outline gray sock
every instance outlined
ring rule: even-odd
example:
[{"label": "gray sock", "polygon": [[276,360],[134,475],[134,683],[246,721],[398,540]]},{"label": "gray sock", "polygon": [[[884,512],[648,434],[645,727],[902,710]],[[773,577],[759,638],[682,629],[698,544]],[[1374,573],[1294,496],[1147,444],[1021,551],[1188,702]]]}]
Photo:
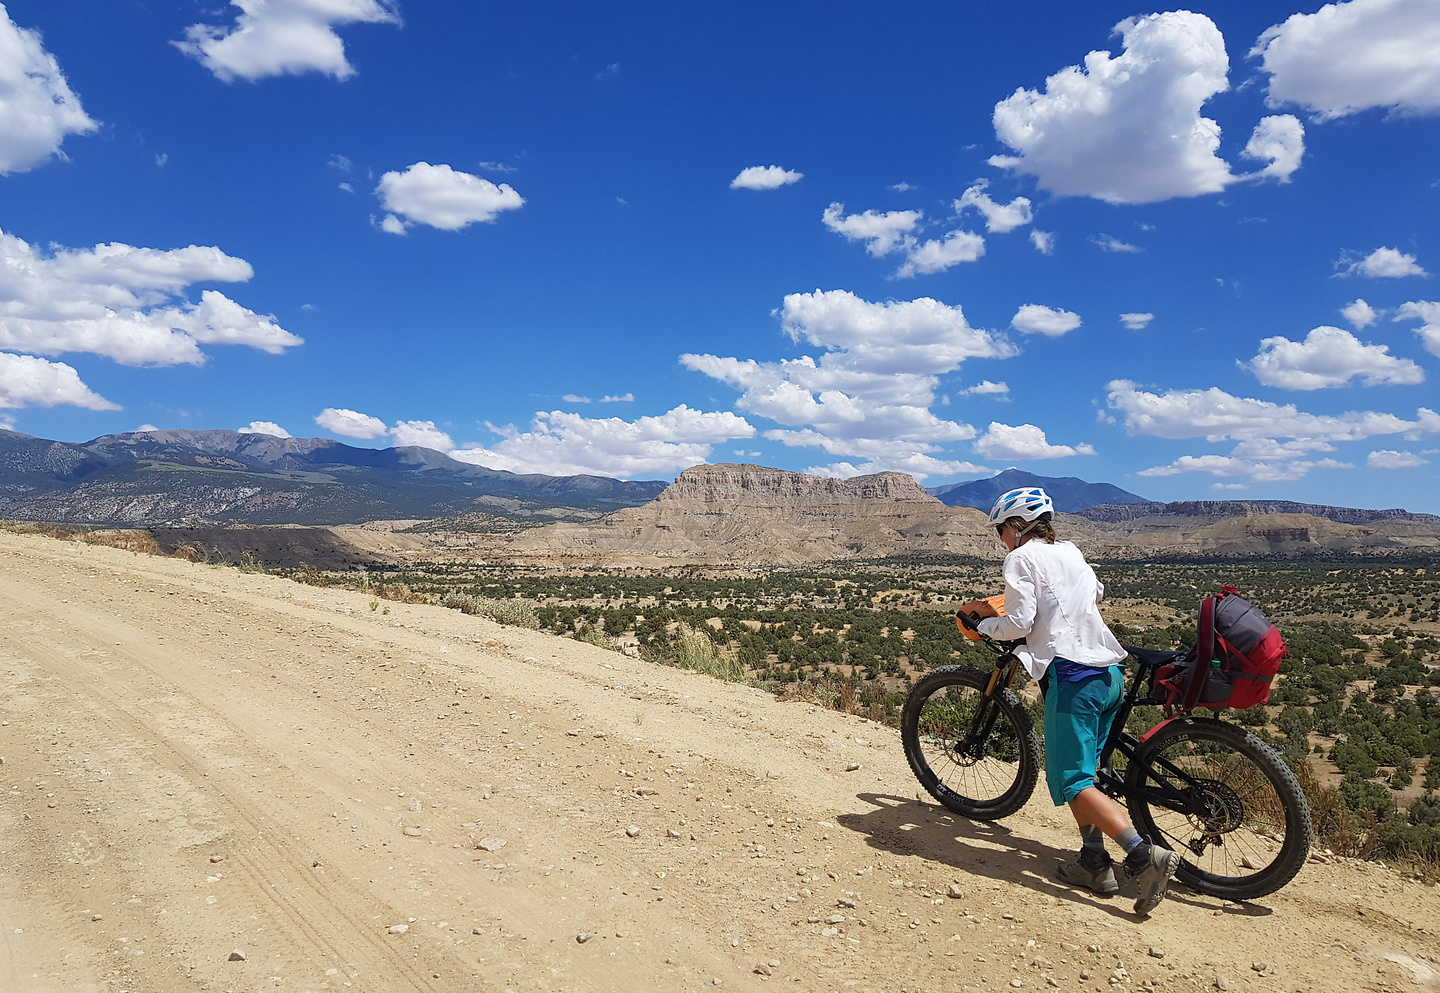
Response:
[{"label": "gray sock", "polygon": [[1114,839],[1125,851],[1127,865],[1134,867],[1143,865],[1148,862],[1150,846],[1138,833],[1132,826],[1121,833]]},{"label": "gray sock", "polygon": [[1097,869],[1110,862],[1109,856],[1105,849],[1103,832],[1096,825],[1084,825],[1079,828],[1082,839],[1082,846],[1080,854],[1082,864],[1091,869]]}]

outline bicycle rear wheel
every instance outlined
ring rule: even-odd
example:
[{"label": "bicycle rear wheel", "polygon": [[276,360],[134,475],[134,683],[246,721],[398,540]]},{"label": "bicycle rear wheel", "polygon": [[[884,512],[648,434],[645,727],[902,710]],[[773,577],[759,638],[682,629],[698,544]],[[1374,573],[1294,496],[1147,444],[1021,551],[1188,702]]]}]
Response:
[{"label": "bicycle rear wheel", "polygon": [[1242,728],[1214,719],[1181,718],[1166,725],[1139,749],[1127,769],[1126,790],[1131,815],[1142,834],[1183,856],[1177,879],[1199,891],[1229,900],[1248,900],[1277,891],[1294,877],[1308,857],[1312,836],[1310,810],[1297,781],[1279,754]]},{"label": "bicycle rear wheel", "polygon": [[915,684],[907,699],[901,722],[902,740],[907,760],[922,786],[946,808],[972,819],[993,820],[1014,813],[1027,802],[1037,782],[1041,744],[1020,699],[1007,687],[988,699],[983,695],[991,674],[969,666],[948,666],[933,670]]}]

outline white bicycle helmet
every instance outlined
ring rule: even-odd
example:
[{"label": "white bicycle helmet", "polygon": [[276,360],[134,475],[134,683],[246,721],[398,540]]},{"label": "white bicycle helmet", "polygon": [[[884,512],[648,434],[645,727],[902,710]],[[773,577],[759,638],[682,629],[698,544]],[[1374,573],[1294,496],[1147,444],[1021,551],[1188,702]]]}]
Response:
[{"label": "white bicycle helmet", "polygon": [[[991,509],[989,516],[989,522],[992,527],[1000,525],[1010,518],[1019,518],[1032,525],[1042,519],[1049,519],[1054,513],[1053,503],[1044,490],[1038,487],[1025,487],[1011,490],[1001,495]],[[1028,527],[1019,532],[1023,535]]]}]

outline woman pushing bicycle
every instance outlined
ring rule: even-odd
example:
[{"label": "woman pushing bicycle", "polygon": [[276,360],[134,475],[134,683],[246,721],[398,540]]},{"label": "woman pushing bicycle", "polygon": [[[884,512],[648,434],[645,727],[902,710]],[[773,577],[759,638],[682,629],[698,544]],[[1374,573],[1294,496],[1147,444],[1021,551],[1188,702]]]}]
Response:
[{"label": "woman pushing bicycle", "polygon": [[1078,548],[1069,541],[1058,541],[1052,524],[1054,504],[1042,488],[1030,487],[1010,490],[997,499],[988,520],[1009,550],[1002,567],[1006,585],[1003,616],[986,600],[973,601],[960,609],[980,618],[979,634],[1000,641],[1026,640],[1025,648],[1017,652],[1030,675],[1039,681],[1045,704],[1045,770],[1049,791],[1056,806],[1068,805],[1078,824],[1082,842],[1078,860],[1060,865],[1058,878],[1101,895],[1115,894],[1119,888],[1103,836],[1111,837],[1124,851],[1124,870],[1139,883],[1134,913],[1146,916],[1160,903],[1182,860],[1178,854],[1141,837],[1120,805],[1095,785],[1098,761],[1124,694],[1124,661],[1128,654],[1105,624],[1097,605],[1104,588]]}]

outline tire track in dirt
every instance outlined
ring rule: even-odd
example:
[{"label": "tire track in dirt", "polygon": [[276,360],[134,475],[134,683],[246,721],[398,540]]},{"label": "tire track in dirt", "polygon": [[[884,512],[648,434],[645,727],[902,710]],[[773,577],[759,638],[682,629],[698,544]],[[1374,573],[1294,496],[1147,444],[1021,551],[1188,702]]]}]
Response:
[{"label": "tire track in dirt", "polygon": [[[75,982],[51,988],[153,991],[256,988],[278,973],[293,988],[384,988],[381,976],[400,975],[393,989],[696,989],[713,977],[736,989],[879,990],[1110,988],[1109,975],[1123,963],[1127,989],[1208,989],[1223,975],[1237,992],[1411,988],[1409,968],[1384,954],[1432,962],[1440,904],[1433,892],[1380,869],[1308,865],[1295,884],[1262,905],[1232,906],[1181,890],[1148,922],[1135,921],[1125,900],[1099,901],[1057,884],[1051,866],[1070,849],[1072,828],[1038,799],[1003,824],[973,824],[921,802],[893,734],[868,723],[531,632],[518,632],[437,608],[392,604],[389,617],[368,610],[366,597],[208,567],[0,534],[0,647],[29,667],[0,690],[1,819],[33,812],[32,826],[0,837],[9,876],[61,909],[31,916],[52,939],[17,951]],[[31,913],[0,885],[0,922]],[[510,839],[500,852],[476,852],[473,841],[492,832]],[[241,931],[251,962],[222,962]],[[409,923],[409,935],[383,935],[384,923]],[[43,988],[11,967],[23,993]],[[773,958],[771,977],[751,971]],[[97,907],[104,921],[77,917]]]},{"label": "tire track in dirt", "polygon": [[[92,716],[86,730],[94,739],[144,742],[146,765],[161,769],[204,796],[208,806],[221,808],[211,818],[236,825],[223,834],[249,846],[224,861],[231,874],[238,865],[254,908],[264,914],[269,926],[297,933],[324,958],[347,965],[393,989],[433,990],[440,988],[375,933],[370,922],[350,908],[383,909],[369,894],[340,880],[322,887],[304,873],[285,879],[285,871],[308,862],[306,855],[284,839],[289,827],[232,798],[240,791],[204,755],[178,745],[173,737],[162,734],[127,680],[112,667],[99,671],[74,664],[72,653],[48,642],[35,624],[23,649],[60,684],[87,687],[86,702]],[[117,658],[117,665],[143,673],[151,686],[159,681],[155,668],[177,668],[180,661],[161,651],[150,664],[140,665],[133,656]],[[34,617],[9,589],[0,591],[7,615],[23,622]],[[230,719],[216,708],[203,705],[207,720],[222,728]],[[280,888],[278,880],[302,883],[303,897],[295,897]],[[96,633],[79,624],[81,637],[93,647]],[[69,703],[54,689],[46,695],[60,708]],[[0,648],[14,652],[19,647],[0,637]],[[229,736],[244,741],[244,728],[238,728]],[[138,632],[111,627],[134,640]],[[216,783],[200,785],[214,769]]]}]

